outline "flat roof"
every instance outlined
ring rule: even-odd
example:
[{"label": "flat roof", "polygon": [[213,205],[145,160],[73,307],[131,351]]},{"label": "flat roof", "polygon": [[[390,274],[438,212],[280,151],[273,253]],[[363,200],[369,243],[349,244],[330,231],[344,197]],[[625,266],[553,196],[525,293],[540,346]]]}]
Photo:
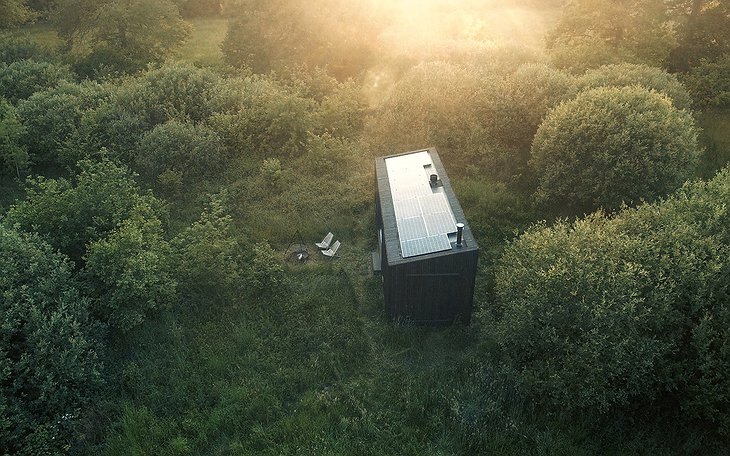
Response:
[{"label": "flat roof", "polygon": [[448,234],[457,232],[456,222],[442,186],[432,186],[429,179],[432,174],[438,175],[428,152],[424,150],[408,154],[386,158],[385,162],[389,179],[398,235],[403,258],[452,249]]},{"label": "flat roof", "polygon": [[[448,179],[435,149],[430,148],[380,158],[376,163],[376,168],[384,227],[385,240],[388,244],[388,260],[391,264],[398,259],[410,259],[431,254],[445,254],[456,248],[461,251],[477,249],[476,243],[465,225],[464,232],[464,244],[460,247],[455,247],[457,227],[456,222],[465,223],[463,212],[450,186]],[[431,184],[431,175],[436,175],[436,185]],[[395,246],[399,247],[397,258],[393,251]],[[391,241],[397,236],[397,243]]]}]

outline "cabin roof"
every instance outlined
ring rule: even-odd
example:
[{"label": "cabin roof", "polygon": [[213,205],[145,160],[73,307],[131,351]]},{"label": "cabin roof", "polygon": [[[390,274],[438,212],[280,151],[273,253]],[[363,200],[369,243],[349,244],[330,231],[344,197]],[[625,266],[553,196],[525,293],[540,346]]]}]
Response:
[{"label": "cabin roof", "polygon": [[[376,172],[381,214],[383,222],[383,240],[386,244],[387,260],[389,264],[419,260],[477,249],[478,247],[465,220],[464,214],[452,189],[446,172],[435,148],[430,148],[381,157],[376,160]],[[464,223],[464,241],[461,247],[456,246],[457,223]]]}]

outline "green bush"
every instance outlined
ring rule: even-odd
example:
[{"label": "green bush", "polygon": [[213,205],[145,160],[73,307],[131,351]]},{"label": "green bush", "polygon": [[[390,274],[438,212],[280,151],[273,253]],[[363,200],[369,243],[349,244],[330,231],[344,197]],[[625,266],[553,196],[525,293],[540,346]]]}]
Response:
[{"label": "green bush", "polygon": [[677,110],[668,98],[639,87],[600,88],[580,93],[575,99],[565,102],[550,112],[538,130],[532,145],[530,164],[536,174],[538,183],[537,197],[540,202],[547,203],[554,211],[572,214],[592,211],[597,208],[616,209],[623,203],[636,204],[643,200],[651,201],[674,190],[692,175],[700,154],[693,118],[688,112]]},{"label": "green bush", "polygon": [[730,194],[730,170],[726,169],[710,182],[691,183],[665,201],[629,209],[610,219],[597,213],[571,224],[562,221],[549,229],[538,224],[508,246],[496,270],[496,304],[493,309],[494,327],[490,328],[508,361],[520,372],[521,380],[533,394],[545,398],[551,405],[573,413],[628,411],[653,401],[654,408],[678,403],[685,412],[713,423],[723,434],[729,431],[726,413],[730,400],[727,340],[730,266],[730,214],[726,205]]},{"label": "green bush", "polygon": [[619,87],[640,86],[666,95],[677,109],[691,109],[692,100],[687,90],[678,80],[676,76],[668,73],[659,68],[642,65],[625,63],[602,66],[588,71],[576,80],[579,91],[602,87]]},{"label": "green bush", "polygon": [[10,35],[0,34],[0,63],[10,64],[16,62],[29,59],[48,61],[52,59],[52,53],[48,50],[40,45],[36,42],[27,38],[22,38]]},{"label": "green bush", "polygon": [[20,100],[28,98],[35,92],[55,87],[66,81],[74,81],[76,77],[67,65],[61,65],[48,62],[32,60],[22,60],[7,64],[0,64],[0,95],[15,104]]},{"label": "green bush", "polygon": [[6,222],[12,225],[16,224],[24,230],[38,232],[55,248],[59,250],[80,265],[88,244],[106,237],[111,232],[121,226],[139,204],[148,205],[160,214],[161,203],[150,195],[142,195],[129,170],[105,158],[100,162],[85,161],[80,163],[81,172],[71,181],[64,179],[29,178],[27,182],[27,196],[25,200],[12,206],[6,215]]},{"label": "green bush", "polygon": [[87,111],[96,108],[109,93],[103,86],[89,82],[78,84],[63,82],[58,87],[37,92],[18,103],[18,112],[22,122],[26,129],[26,133],[23,137],[23,143],[28,149],[31,161],[35,165],[45,166],[63,163],[61,152],[67,144],[68,140],[74,135],[80,126],[82,117]]},{"label": "green bush", "polygon": [[35,235],[23,234],[0,223],[0,297],[0,399],[0,452],[4,454],[29,455],[66,455],[84,434],[80,423],[100,391],[102,380],[96,324],[89,318],[88,301],[80,296],[68,260]]},{"label": "green bush", "polygon": [[314,129],[313,114],[316,105],[313,100],[302,97],[294,91],[268,79],[260,77],[251,77],[243,79],[232,78],[217,87],[216,95],[213,100],[217,113],[210,118],[209,125],[223,138],[228,149],[236,156],[244,156],[252,154],[259,157],[280,157],[301,155],[306,149],[309,132]]},{"label": "green bush", "polygon": [[163,173],[174,171],[180,174],[183,185],[189,185],[196,184],[207,178],[215,178],[227,165],[227,154],[221,140],[217,134],[203,124],[195,125],[191,123],[172,120],[156,126],[142,137],[136,157],[135,167],[139,172],[141,177],[154,187],[159,178]]},{"label": "green bush", "polygon": [[162,226],[153,209],[139,204],[120,225],[103,238],[89,243],[84,257],[85,265],[82,274],[88,294],[94,298],[93,307],[95,316],[117,330],[126,331],[140,325],[151,312],[169,307],[175,298],[177,284],[172,277],[171,252],[169,244],[165,241]]},{"label": "green bush", "polygon": [[730,105],[730,80],[727,76],[730,71],[730,55],[726,55],[721,59],[716,62],[703,61],[684,75],[682,79],[689,91],[696,106],[703,109],[711,108],[718,109],[727,109]]}]

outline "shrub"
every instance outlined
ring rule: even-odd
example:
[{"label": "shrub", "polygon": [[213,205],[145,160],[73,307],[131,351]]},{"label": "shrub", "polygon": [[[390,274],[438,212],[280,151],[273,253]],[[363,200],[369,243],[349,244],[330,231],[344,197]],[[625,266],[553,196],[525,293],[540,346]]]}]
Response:
[{"label": "shrub", "polygon": [[221,140],[216,133],[206,126],[173,120],[157,126],[142,137],[136,157],[136,167],[139,171],[141,176],[153,185],[163,173],[174,171],[180,174],[184,186],[198,183],[204,179],[217,176],[225,167],[227,162],[226,152]]},{"label": "shrub", "polygon": [[0,223],[0,297],[0,321],[2,328],[0,336],[0,451],[4,454],[33,455],[41,454],[56,455],[66,454],[83,433],[78,423],[99,392],[102,383],[101,366],[98,356],[100,347],[96,337],[97,327],[89,317],[87,300],[80,296],[68,260],[35,235],[23,234]]},{"label": "shrub", "polygon": [[26,128],[26,133],[23,137],[23,143],[27,146],[31,160],[33,164],[47,166],[61,163],[60,151],[66,146],[67,142],[76,132],[80,125],[82,117],[85,112],[98,106],[107,95],[107,91],[104,87],[94,83],[86,83],[76,84],[63,82],[58,87],[38,92],[19,102],[18,107],[18,112],[23,124]]},{"label": "shrub", "polygon": [[670,74],[659,68],[642,65],[624,63],[603,66],[599,68],[587,71],[584,75],[577,79],[577,85],[580,91],[600,87],[625,87],[637,85],[666,95],[677,109],[690,109],[692,100],[688,92],[675,76]]},{"label": "shrub", "polygon": [[532,147],[530,161],[538,180],[538,199],[559,212],[578,213],[591,211],[601,207],[607,210],[618,208],[622,202],[635,204],[642,200],[653,200],[677,188],[692,174],[700,153],[694,121],[688,112],[677,110],[666,97],[639,87],[622,88],[600,88],[584,92],[550,112],[536,134]]},{"label": "shrub", "polygon": [[627,210],[610,219],[597,213],[571,224],[562,221],[551,227],[535,226],[508,246],[496,270],[496,295],[494,335],[511,365],[520,370],[520,377],[529,390],[556,407],[575,413],[625,411],[654,400],[655,407],[679,404],[685,412],[713,423],[723,433],[729,432],[726,411],[730,403],[727,339],[730,268],[730,213],[726,205],[730,194],[730,169],[726,169],[711,181],[689,184],[667,200]]},{"label": "shrub", "polygon": [[697,107],[705,109],[709,108],[720,109],[727,109],[730,105],[730,78],[726,77],[730,69],[730,55],[726,55],[721,59],[716,62],[703,61],[683,76],[683,81],[686,85]]},{"label": "shrub", "polygon": [[33,60],[24,60],[6,64],[0,64],[0,95],[6,98],[14,104],[21,100],[29,97],[36,92],[55,87],[65,81],[75,81],[75,76],[68,66]]}]

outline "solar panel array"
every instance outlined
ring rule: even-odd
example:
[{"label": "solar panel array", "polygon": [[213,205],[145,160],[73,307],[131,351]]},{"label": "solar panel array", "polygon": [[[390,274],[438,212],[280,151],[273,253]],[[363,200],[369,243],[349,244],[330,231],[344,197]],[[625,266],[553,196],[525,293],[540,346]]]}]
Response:
[{"label": "solar panel array", "polygon": [[426,150],[410,154],[387,158],[385,162],[389,180],[402,256],[405,258],[452,249],[448,234],[456,232],[456,225],[451,208],[443,191],[443,187],[438,187],[434,192],[429,183],[429,176],[436,172],[429,154]]}]

